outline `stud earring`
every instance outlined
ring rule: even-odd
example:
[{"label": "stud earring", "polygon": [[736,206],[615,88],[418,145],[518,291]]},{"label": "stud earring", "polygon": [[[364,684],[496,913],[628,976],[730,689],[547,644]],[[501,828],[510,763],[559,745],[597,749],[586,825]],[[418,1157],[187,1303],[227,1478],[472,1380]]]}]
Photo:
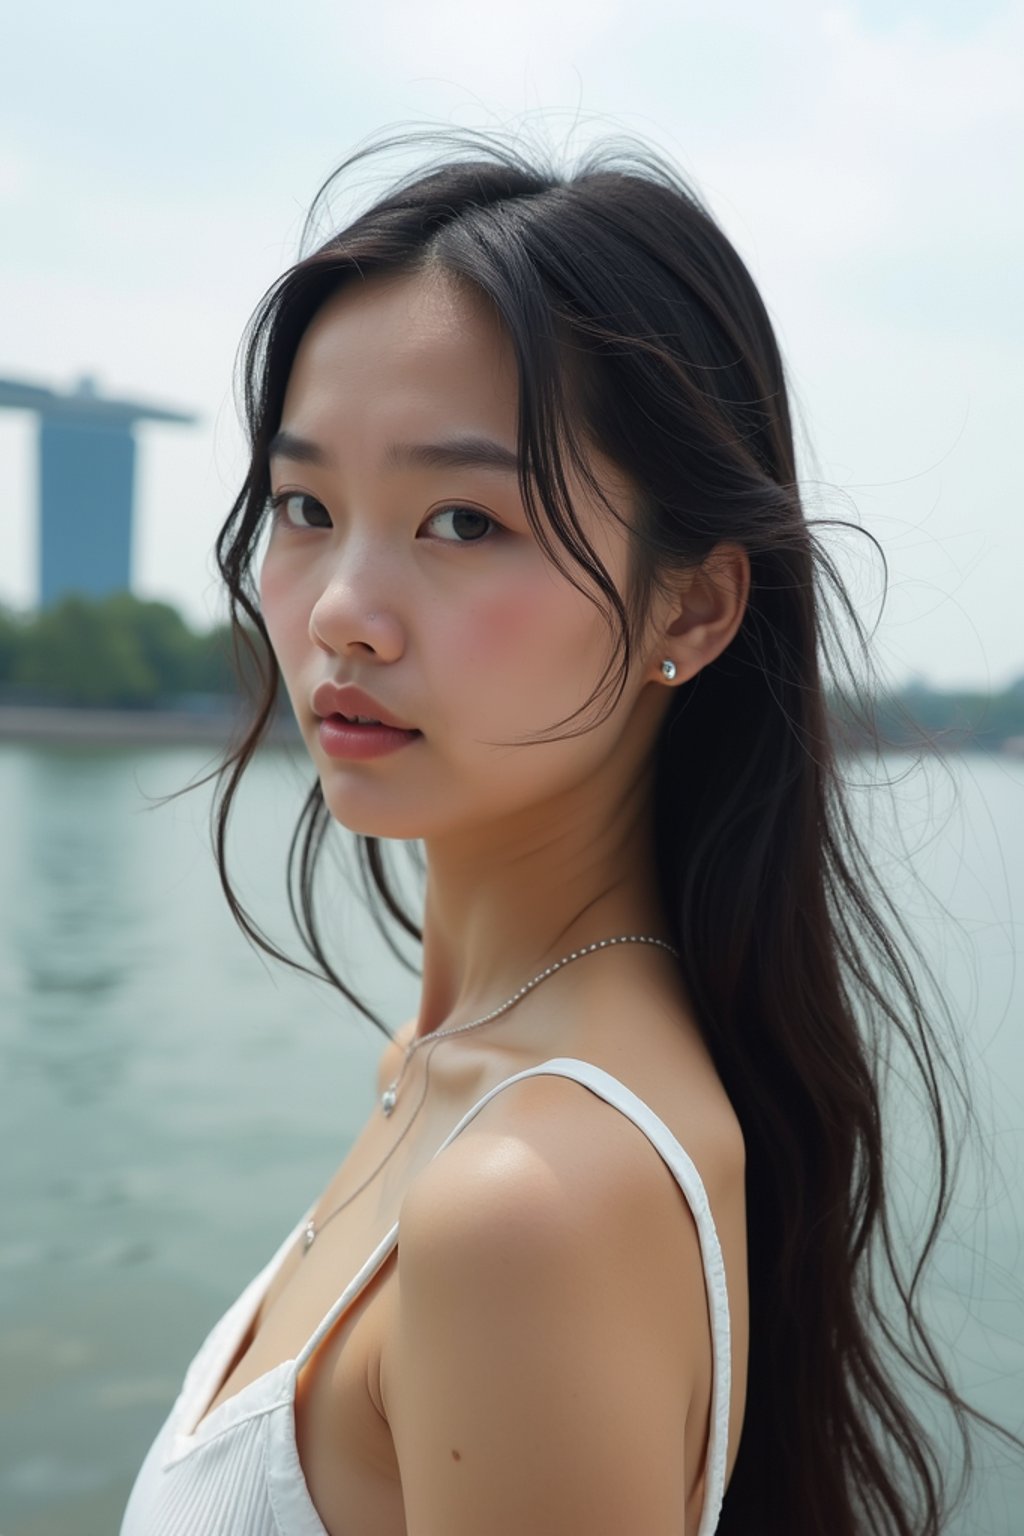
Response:
[{"label": "stud earring", "polygon": [[662,672],[667,679],[671,680],[675,678],[677,669],[675,663],[670,659],[664,659],[661,665]]}]

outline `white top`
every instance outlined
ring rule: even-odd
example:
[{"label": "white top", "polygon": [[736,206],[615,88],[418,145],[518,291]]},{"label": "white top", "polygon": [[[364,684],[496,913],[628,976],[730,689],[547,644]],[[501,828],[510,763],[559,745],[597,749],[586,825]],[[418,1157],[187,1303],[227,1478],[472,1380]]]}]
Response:
[{"label": "white top", "polygon": [[[326,1315],[297,1357],[282,1362],[219,1404],[194,1428],[245,1336],[270,1283],[316,1206],[314,1201],[266,1265],[209,1333],[186,1372],[182,1388],[140,1469],[124,1513],[121,1536],[328,1536],[309,1494],[298,1455],[294,1427],[294,1393],[299,1372],[338,1319],[380,1267],[399,1240],[397,1220]],[[462,1118],[436,1152],[447,1146],[491,1098],[510,1084],[534,1075],[560,1075],[576,1080],[628,1116],[651,1141],[675,1177],[691,1209],[699,1237],[709,1309],[713,1358],[713,1389],[703,1511],[697,1536],[711,1536],[717,1526],[724,1489],[730,1397],[730,1330],[724,1262],[705,1190],[693,1162],[660,1118],[624,1084],[600,1068],[579,1059],[561,1057],[517,1073],[494,1086]]]}]

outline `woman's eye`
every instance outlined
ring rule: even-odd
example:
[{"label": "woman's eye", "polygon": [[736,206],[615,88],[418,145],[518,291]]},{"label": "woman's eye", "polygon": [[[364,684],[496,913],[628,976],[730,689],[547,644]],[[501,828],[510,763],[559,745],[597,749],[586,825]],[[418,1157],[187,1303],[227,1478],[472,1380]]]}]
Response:
[{"label": "woman's eye", "polygon": [[456,538],[443,538],[441,542],[482,542],[493,536],[488,530],[496,530],[500,527],[495,520],[477,509],[468,506],[454,505],[440,509],[428,519],[430,524],[436,524],[443,519],[450,519],[449,528],[455,532]]},{"label": "woman's eye", "polygon": [[[465,543],[483,542],[494,534],[500,527],[493,518],[475,508],[457,504],[441,508],[428,519],[428,524],[436,526],[448,520],[448,533],[442,533],[440,542]],[[326,509],[309,494],[298,492],[282,492],[270,498],[269,504],[274,518],[295,529],[330,528],[332,524]]]},{"label": "woman's eye", "polygon": [[[284,492],[272,497],[269,504],[275,516],[292,526],[301,528],[318,527],[322,528],[331,526],[330,519],[325,509],[313,498],[303,493],[293,492]],[[314,517],[315,521],[306,521],[307,517]]]}]

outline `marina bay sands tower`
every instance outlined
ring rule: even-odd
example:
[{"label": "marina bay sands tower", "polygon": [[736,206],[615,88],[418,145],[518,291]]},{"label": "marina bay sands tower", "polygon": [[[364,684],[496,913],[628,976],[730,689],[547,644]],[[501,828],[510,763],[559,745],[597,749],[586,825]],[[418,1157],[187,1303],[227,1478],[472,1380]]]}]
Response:
[{"label": "marina bay sands tower", "polygon": [[196,416],[134,401],[100,398],[92,378],[83,377],[73,392],[64,394],[39,386],[0,377],[0,407],[31,411],[37,415],[39,430],[38,552],[39,566],[39,605],[45,608],[70,591],[96,597],[130,588],[136,444],[133,429],[137,421],[195,423]]}]

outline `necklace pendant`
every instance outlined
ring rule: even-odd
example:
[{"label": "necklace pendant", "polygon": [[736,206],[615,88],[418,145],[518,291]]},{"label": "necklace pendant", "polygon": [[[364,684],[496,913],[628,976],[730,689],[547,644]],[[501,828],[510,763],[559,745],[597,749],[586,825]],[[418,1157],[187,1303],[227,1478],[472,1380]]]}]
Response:
[{"label": "necklace pendant", "polygon": [[385,1116],[390,1116],[396,1104],[397,1096],[394,1086],[391,1086],[384,1091],[381,1098],[381,1105]]},{"label": "necklace pendant", "polygon": [[307,1223],[304,1232],[304,1246],[303,1253],[307,1252],[311,1246],[316,1236],[316,1230],[315,1221],[311,1218]]}]

